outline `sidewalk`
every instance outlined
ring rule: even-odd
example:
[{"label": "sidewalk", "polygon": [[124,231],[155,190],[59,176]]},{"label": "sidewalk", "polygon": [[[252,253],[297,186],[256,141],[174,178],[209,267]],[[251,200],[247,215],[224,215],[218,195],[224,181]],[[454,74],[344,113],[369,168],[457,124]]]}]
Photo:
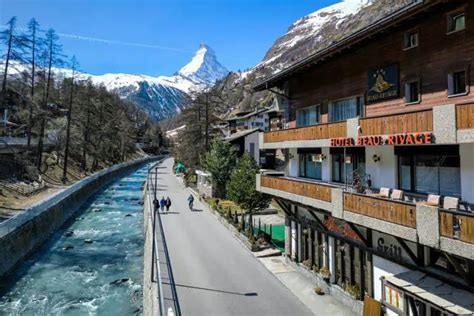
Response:
[{"label": "sidewalk", "polygon": [[[285,262],[285,257],[282,255],[269,257],[257,258],[258,253],[252,253],[256,259],[302,302],[314,315],[349,316],[355,316],[356,314],[333,297],[329,295],[317,295],[314,291],[316,284],[311,280],[294,269]],[[206,211],[211,212],[220,223],[219,215],[212,211],[207,203],[206,204],[203,200],[202,203],[205,207]],[[240,241],[242,246],[250,252],[238,237],[233,236]],[[192,193],[196,194],[195,190],[189,189]]]},{"label": "sidewalk", "polygon": [[285,263],[285,256],[277,256],[273,257],[257,258],[260,262],[304,304],[308,308],[316,315],[347,316],[357,315],[329,295],[323,295],[321,296],[314,293],[315,284],[310,280]]}]

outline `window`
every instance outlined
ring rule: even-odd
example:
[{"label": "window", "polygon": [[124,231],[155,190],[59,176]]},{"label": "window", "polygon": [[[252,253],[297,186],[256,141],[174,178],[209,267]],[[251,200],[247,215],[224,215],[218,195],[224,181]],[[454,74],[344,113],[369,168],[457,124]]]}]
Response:
[{"label": "window", "polygon": [[467,79],[466,72],[467,71],[463,70],[462,71],[454,72],[448,75],[448,95],[451,96],[456,95],[463,94],[467,93]]},{"label": "window", "polygon": [[330,121],[333,122],[342,121],[359,116],[363,116],[363,108],[364,102],[363,97],[356,97],[335,101],[330,104]]},{"label": "window", "polygon": [[405,84],[405,102],[408,103],[415,103],[420,101],[420,94],[419,83],[418,81],[414,81]]},{"label": "window", "polygon": [[414,48],[414,47],[418,46],[418,32],[416,31],[412,31],[410,32],[405,32],[404,37],[404,49]]},{"label": "window", "polygon": [[465,13],[463,12],[459,12],[452,14],[448,15],[448,34],[451,33],[459,31],[465,29]]},{"label": "window", "polygon": [[250,148],[249,151],[250,156],[255,159],[255,143],[251,142],[249,145]]},{"label": "window", "polygon": [[300,154],[299,157],[300,161],[299,162],[299,176],[302,177],[316,179],[321,180],[322,176],[322,163],[317,161],[317,158],[318,154],[312,154],[314,153],[310,154]]},{"label": "window", "polygon": [[399,188],[403,190],[420,193],[429,194],[435,194],[460,197],[461,195],[460,160],[459,155],[443,155],[432,153],[412,155],[405,155],[399,156]]},{"label": "window", "polygon": [[297,127],[301,127],[315,125],[319,123],[320,115],[320,107],[318,106],[312,106],[314,107],[310,107],[299,110],[297,110]]}]

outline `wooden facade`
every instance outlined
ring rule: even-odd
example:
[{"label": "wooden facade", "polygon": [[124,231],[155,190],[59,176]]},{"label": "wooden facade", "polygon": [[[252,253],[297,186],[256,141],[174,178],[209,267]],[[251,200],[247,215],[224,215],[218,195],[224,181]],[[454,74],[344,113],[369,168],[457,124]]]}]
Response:
[{"label": "wooden facade", "polygon": [[[395,98],[365,104],[365,117],[371,117],[430,109],[434,106],[448,104],[456,104],[474,101],[471,91],[474,75],[474,68],[472,64],[474,52],[474,22],[474,5],[466,0],[448,2],[408,23],[404,23],[377,37],[373,37],[343,53],[334,56],[289,78],[287,84],[290,108],[290,120],[294,120],[296,109],[317,105],[321,106],[321,122],[330,122],[329,112],[329,104],[333,101],[356,96],[365,97],[368,90],[368,77],[369,71],[391,64],[397,64],[399,69],[399,95]],[[468,79],[468,93],[448,98],[448,74],[460,70],[466,70]],[[466,29],[447,35],[447,12],[464,7],[467,19]],[[404,84],[418,80],[420,91],[420,101],[416,103],[405,103]],[[417,30],[419,41],[418,46],[408,49],[403,48],[405,31]]]},{"label": "wooden facade", "polygon": [[[451,238],[455,238],[465,242],[474,244],[474,214],[470,214],[462,215],[444,210],[440,210],[439,214],[440,228],[440,235],[444,237]],[[457,225],[458,229],[455,228]]]},{"label": "wooden facade", "polygon": [[416,228],[416,208],[415,204],[408,203],[399,201],[395,201],[381,198],[351,193],[344,193],[344,210],[393,223],[414,228]]},{"label": "wooden facade", "polygon": [[456,125],[457,129],[474,129],[474,103],[470,104],[466,104],[458,105],[456,107]]},{"label": "wooden facade", "polygon": [[346,137],[347,133],[347,122],[339,122],[337,123],[327,124],[323,124],[299,128],[276,131],[269,132],[264,134],[264,142],[269,143],[289,141],[316,140],[321,139],[335,138]]},{"label": "wooden facade", "polygon": [[360,136],[375,135],[397,134],[404,133],[427,132],[433,131],[433,113],[431,109],[417,112],[369,118],[364,118],[360,120]]},{"label": "wooden facade", "polygon": [[330,186],[293,179],[279,177],[265,176],[261,176],[261,186],[268,188],[282,191],[299,195],[328,202],[331,202],[332,199],[331,194],[331,188]]}]

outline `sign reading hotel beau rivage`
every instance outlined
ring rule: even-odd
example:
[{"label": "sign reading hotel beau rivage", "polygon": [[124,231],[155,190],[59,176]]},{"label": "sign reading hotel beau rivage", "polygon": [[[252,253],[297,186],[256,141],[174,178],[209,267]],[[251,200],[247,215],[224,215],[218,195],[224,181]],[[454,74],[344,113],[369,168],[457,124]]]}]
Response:
[{"label": "sign reading hotel beau rivage", "polygon": [[376,69],[368,72],[368,81],[367,102],[375,102],[381,100],[387,99],[394,98],[399,96],[399,73],[398,64],[394,64]]},{"label": "sign reading hotel beau rivage", "polygon": [[378,135],[368,136],[359,136],[356,141],[352,138],[334,138],[329,141],[332,147],[362,146],[368,146],[391,145],[410,145],[431,144],[433,141],[433,134],[430,132],[421,132],[419,133],[410,133],[404,134],[386,135],[382,136]]}]

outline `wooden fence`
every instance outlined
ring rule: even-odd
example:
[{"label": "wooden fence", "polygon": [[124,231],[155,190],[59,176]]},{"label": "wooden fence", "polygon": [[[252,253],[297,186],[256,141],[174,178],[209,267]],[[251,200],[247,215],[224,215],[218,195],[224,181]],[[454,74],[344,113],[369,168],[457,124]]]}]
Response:
[{"label": "wooden fence", "polygon": [[474,104],[464,104],[462,105],[457,105],[456,108],[456,125],[457,129],[474,129]]},{"label": "wooden fence", "polygon": [[361,136],[374,135],[382,135],[406,133],[425,132],[433,131],[433,114],[432,110],[416,112],[394,115],[360,119],[360,128],[361,126],[360,134]]},{"label": "wooden fence", "polygon": [[414,228],[416,228],[416,208],[415,204],[398,201],[394,201],[376,197],[372,197],[359,194],[349,193],[344,193],[344,210],[359,214],[393,223]]},{"label": "wooden fence", "polygon": [[331,187],[329,186],[303,181],[298,180],[279,177],[265,176],[261,176],[261,187],[264,187],[282,191],[299,195],[320,200],[328,202],[331,202]]},{"label": "wooden fence", "polygon": [[443,210],[439,210],[440,231],[440,235],[445,237],[458,239],[470,243],[474,243],[474,214],[470,215],[463,215]]},{"label": "wooden fence", "polygon": [[276,131],[268,132],[264,134],[264,142],[269,143],[290,141],[311,140],[315,140],[347,137],[347,126],[346,122],[340,122],[336,123],[321,124],[312,126]]}]

